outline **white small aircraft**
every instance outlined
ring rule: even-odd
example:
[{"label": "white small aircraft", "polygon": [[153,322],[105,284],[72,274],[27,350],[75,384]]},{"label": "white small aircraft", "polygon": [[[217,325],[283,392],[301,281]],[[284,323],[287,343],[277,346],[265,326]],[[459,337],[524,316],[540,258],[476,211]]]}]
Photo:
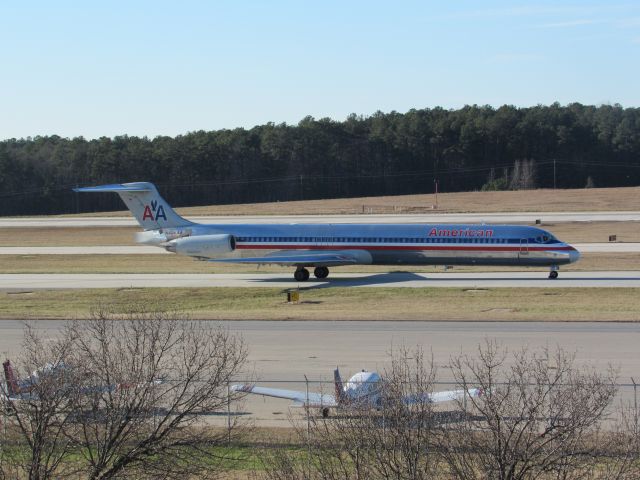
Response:
[{"label": "white small aircraft", "polygon": [[[59,392],[69,391],[71,387],[76,387],[72,384],[77,381],[77,378],[73,378],[73,369],[68,365],[61,362],[55,364],[49,363],[36,370],[24,380],[19,379],[14,371],[10,360],[6,360],[3,364],[3,368],[5,376],[5,384],[0,386],[0,399],[11,401],[39,401],[38,384],[44,379],[53,383]],[[88,386],[84,386],[79,390],[82,394],[87,395],[104,392],[115,392],[122,391],[146,384],[136,383],[117,383],[119,384]],[[158,385],[164,382],[161,380],[154,380],[149,385]]]},{"label": "white small aircraft", "polygon": [[[382,409],[384,401],[382,377],[377,373],[364,370],[353,375],[344,385],[337,367],[334,374],[335,395],[290,390],[256,386],[249,384],[237,384],[231,386],[231,391],[293,400],[292,407],[319,408],[324,418],[328,417],[330,408],[343,408],[367,406],[374,409]],[[421,402],[438,403],[464,399],[464,397],[477,397],[482,395],[482,390],[475,388],[467,390],[455,390],[427,393],[423,396],[414,395],[403,397],[402,401],[408,405]]]}]

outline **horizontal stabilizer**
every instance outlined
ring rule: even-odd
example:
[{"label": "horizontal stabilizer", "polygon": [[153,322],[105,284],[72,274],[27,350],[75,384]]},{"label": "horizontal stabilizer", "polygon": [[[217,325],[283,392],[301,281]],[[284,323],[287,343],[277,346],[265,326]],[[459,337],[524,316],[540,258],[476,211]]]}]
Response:
[{"label": "horizontal stabilizer", "polygon": [[85,192],[89,193],[100,192],[142,192],[153,191],[151,185],[144,183],[138,183],[134,184],[111,184],[98,186],[88,187],[74,188],[73,191],[76,192]]}]

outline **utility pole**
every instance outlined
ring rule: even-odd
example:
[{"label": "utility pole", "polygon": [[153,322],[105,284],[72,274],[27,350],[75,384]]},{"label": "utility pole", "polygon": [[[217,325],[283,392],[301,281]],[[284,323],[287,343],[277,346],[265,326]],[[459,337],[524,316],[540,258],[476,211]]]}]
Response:
[{"label": "utility pole", "polygon": [[227,434],[227,444],[230,445],[231,441],[231,411],[230,406],[231,396],[230,383],[231,382],[227,381]]},{"label": "utility pole", "polygon": [[636,443],[635,448],[636,456],[638,456],[639,450],[639,446],[637,438],[638,438],[639,426],[638,406],[637,387],[638,386],[634,378],[630,377],[633,385],[634,395],[634,411],[633,415],[634,423],[634,435],[636,439]]},{"label": "utility pole", "polygon": [[302,200],[304,199],[303,190],[303,176],[301,173],[299,176],[300,200]]},{"label": "utility pole", "polygon": [[438,183],[437,179],[434,179],[435,189],[435,209],[438,209]]},{"label": "utility pole", "polygon": [[556,188],[556,160],[554,157],[553,164],[553,185],[554,191]]},{"label": "utility pole", "polygon": [[306,438],[307,448],[307,465],[309,477],[311,476],[311,447],[310,443],[311,431],[310,419],[309,392],[309,381],[305,373],[304,375],[306,390],[306,412],[307,434]]}]

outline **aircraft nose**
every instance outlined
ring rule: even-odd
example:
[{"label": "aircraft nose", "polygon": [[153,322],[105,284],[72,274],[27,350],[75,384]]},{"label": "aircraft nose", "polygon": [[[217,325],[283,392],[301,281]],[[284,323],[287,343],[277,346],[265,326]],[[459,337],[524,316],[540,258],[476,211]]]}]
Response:
[{"label": "aircraft nose", "polygon": [[569,250],[570,259],[570,263],[572,263],[576,262],[580,259],[580,255],[581,256],[579,251],[573,247],[572,246],[570,252]]}]

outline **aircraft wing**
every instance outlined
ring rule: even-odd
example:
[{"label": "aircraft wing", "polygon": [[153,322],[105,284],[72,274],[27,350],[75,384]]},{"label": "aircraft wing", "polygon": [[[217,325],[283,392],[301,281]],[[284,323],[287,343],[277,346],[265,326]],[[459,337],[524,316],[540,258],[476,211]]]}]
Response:
[{"label": "aircraft wing", "polygon": [[307,396],[306,392],[255,386],[248,384],[242,385],[232,385],[231,390],[235,392],[239,392],[292,400],[297,407],[307,406],[314,407],[336,407],[337,403],[333,395],[315,393],[309,392]]},{"label": "aircraft wing", "polygon": [[282,251],[260,257],[232,258],[226,259],[211,259],[212,262],[239,263],[258,264],[275,264],[287,266],[324,266],[328,267],[332,266],[351,265],[362,263],[362,261],[354,251],[327,251],[315,252],[305,251],[301,252],[297,251]]},{"label": "aircraft wing", "polygon": [[426,401],[430,403],[439,403],[457,400],[462,400],[465,396],[472,397],[478,397],[482,395],[482,390],[477,388],[473,388],[466,391],[464,390],[455,390],[435,392],[423,395],[416,395],[408,396],[403,399],[404,403],[409,405],[415,403]]}]

